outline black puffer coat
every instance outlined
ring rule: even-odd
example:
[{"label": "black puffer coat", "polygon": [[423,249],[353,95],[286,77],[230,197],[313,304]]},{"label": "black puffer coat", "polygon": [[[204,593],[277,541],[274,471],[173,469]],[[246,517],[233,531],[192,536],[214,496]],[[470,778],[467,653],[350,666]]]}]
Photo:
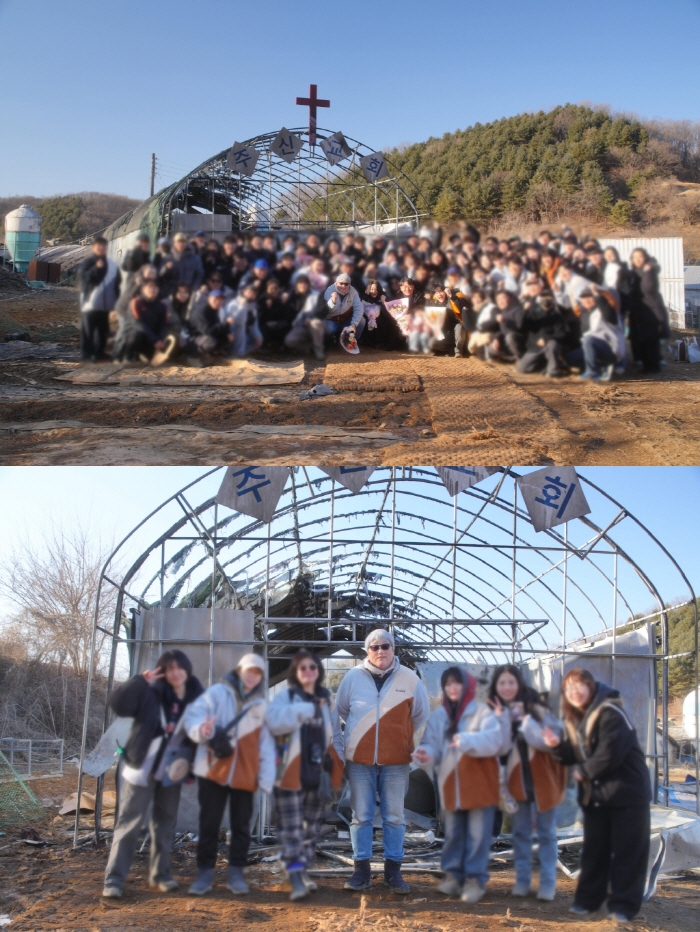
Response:
[{"label": "black puffer coat", "polygon": [[[112,690],[108,700],[110,707],[118,716],[135,718],[123,752],[124,761],[134,767],[140,767],[147,755],[151,741],[163,734],[160,712],[161,706],[165,708],[171,705],[175,699],[175,693],[163,678],[150,685],[141,674],[132,677],[124,683]],[[183,708],[197,698],[204,690],[198,679],[190,674],[186,684]]]},{"label": "black puffer coat", "polygon": [[651,786],[649,772],[633,726],[623,709],[619,691],[601,683],[596,683],[596,693],[583,718],[577,725],[567,721],[566,736],[559,746],[551,749],[553,756],[564,765],[576,764],[584,778],[579,784],[579,803],[584,807],[615,807],[628,808],[648,806],[651,800]]}]

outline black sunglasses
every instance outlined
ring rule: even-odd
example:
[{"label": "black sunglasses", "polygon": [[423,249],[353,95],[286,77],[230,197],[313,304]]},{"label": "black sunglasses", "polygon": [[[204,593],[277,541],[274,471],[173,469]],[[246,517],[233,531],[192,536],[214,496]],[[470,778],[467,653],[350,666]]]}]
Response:
[{"label": "black sunglasses", "polygon": [[375,652],[381,650],[388,651],[392,649],[390,643],[382,643],[380,644],[374,644],[369,646],[369,650]]}]

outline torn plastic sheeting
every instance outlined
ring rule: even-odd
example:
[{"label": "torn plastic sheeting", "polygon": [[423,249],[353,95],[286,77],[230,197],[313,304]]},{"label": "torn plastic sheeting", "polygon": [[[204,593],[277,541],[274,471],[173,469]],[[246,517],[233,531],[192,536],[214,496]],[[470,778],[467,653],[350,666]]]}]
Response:
[{"label": "torn plastic sheeting", "polygon": [[96,778],[104,774],[114,763],[120,748],[126,744],[133,721],[132,717],[118,717],[107,729],[94,749],[84,759],[82,769],[84,773]]}]

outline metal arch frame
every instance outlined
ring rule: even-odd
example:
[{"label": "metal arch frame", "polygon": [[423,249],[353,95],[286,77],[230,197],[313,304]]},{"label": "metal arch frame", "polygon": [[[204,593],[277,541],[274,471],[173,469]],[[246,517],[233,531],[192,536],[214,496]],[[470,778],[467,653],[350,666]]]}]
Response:
[{"label": "metal arch frame", "polygon": [[[358,229],[394,224],[398,233],[399,225],[409,223],[418,225],[420,218],[430,213],[427,202],[413,181],[385,157],[392,176],[373,183],[357,183],[352,177],[359,156],[370,154],[375,150],[348,136],[344,136],[352,151],[351,160],[332,167],[320,149],[308,145],[308,127],[296,127],[289,131],[307,139],[304,146],[291,164],[270,155],[270,145],[279,131],[261,134],[244,142],[261,153],[254,174],[249,178],[227,168],[228,148],[208,159],[158,195],[163,197],[160,233],[167,235],[171,231],[173,210],[182,209],[188,214],[188,204],[192,199],[189,188],[192,181],[201,179],[203,198],[216,214],[217,197],[228,209],[218,212],[231,214],[238,222],[237,232],[271,229],[277,232],[341,229]],[[346,200],[345,218],[331,222],[328,207],[323,218],[313,204],[320,196],[337,201]],[[271,214],[285,211],[285,222],[276,222],[273,215],[263,222],[245,219],[253,209]],[[390,212],[377,193],[386,190],[392,190],[394,210]],[[330,129],[316,128],[318,142],[334,133]],[[312,210],[314,219],[301,219],[304,210]],[[399,203],[402,197],[409,209]],[[381,221],[378,215],[380,209],[384,212]]]},{"label": "metal arch frame", "polygon": [[[566,641],[566,613],[578,627],[585,641],[601,633],[586,635],[566,597],[570,585],[589,603],[613,638],[612,661],[614,678],[615,657],[626,656],[616,651],[617,603],[620,598],[631,617],[635,613],[618,584],[618,558],[630,566],[659,606],[649,617],[659,617],[663,648],[652,657],[662,673],[663,792],[668,803],[668,619],[662,594],[636,560],[611,538],[611,530],[627,517],[666,555],[690,594],[686,603],[695,605],[695,672],[698,685],[698,638],[697,607],[693,589],[675,559],[649,529],[610,495],[580,474],[579,479],[619,509],[617,517],[602,531],[589,517],[577,519],[595,535],[578,549],[568,542],[568,526],[543,533],[543,545],[532,545],[516,528],[517,520],[530,525],[528,514],[500,492],[508,476],[515,486],[519,473],[504,468],[496,489],[489,493],[476,486],[454,498],[452,526],[435,511],[420,511],[423,502],[446,507],[447,492],[437,474],[425,468],[378,468],[357,496],[324,475],[311,481],[304,467],[302,477],[291,467],[292,484],[286,486],[270,525],[235,513],[220,518],[213,497],[192,508],[184,494],[223,467],[214,467],[169,497],[134,527],[113,550],[102,568],[94,612],[91,657],[81,749],[80,789],[85,754],[102,585],[114,586],[118,591],[111,641],[107,685],[110,690],[114,681],[118,645],[135,645],[133,625],[127,637],[120,637],[125,598],[144,608],[149,590],[160,579],[160,607],[174,602],[186,584],[195,592],[210,579],[212,617],[220,578],[237,599],[236,577],[246,576],[246,608],[254,594],[265,607],[256,624],[264,650],[307,643],[318,647],[325,642],[268,637],[270,626],[309,625],[328,631],[327,644],[341,651],[358,646],[356,627],[378,622],[395,628],[403,648],[434,659],[471,652],[497,654],[566,656],[581,639]],[[327,551],[329,559],[317,561],[316,587],[327,592],[327,618],[269,616],[270,586],[284,573],[289,562],[310,566]],[[117,582],[109,577],[110,566],[127,542],[162,510],[175,501],[184,514],[154,539]],[[600,610],[567,571],[570,557],[578,556],[613,588],[613,626],[606,626]],[[371,602],[382,602],[384,614],[375,617],[355,609],[355,617],[332,613],[332,599],[356,597],[371,565]],[[337,515],[335,505],[349,498],[370,500],[383,492],[382,507],[353,508],[352,517],[375,513],[374,524],[350,525],[348,514]],[[138,596],[127,589],[149,559],[160,550],[160,566]],[[504,569],[478,555],[483,548],[512,563],[511,595],[501,590],[497,580],[509,578]],[[510,534],[510,543],[488,541],[470,530],[480,520],[497,532]],[[540,612],[538,621],[516,618],[516,596],[525,596]],[[529,589],[536,583],[562,610],[562,625]],[[421,581],[412,597],[397,595],[393,581],[399,577]],[[471,595],[490,601],[482,589],[484,583],[503,600],[481,610]],[[548,646],[541,629],[551,623],[561,637],[561,648]],[[405,541],[396,541],[396,530],[404,519],[421,523],[422,531],[409,526]],[[591,556],[613,556],[615,569],[611,579]],[[564,579],[562,596],[542,578],[554,570]],[[534,570],[525,561],[528,552],[549,563],[542,573]],[[455,618],[457,595],[462,606],[477,608],[476,617]],[[457,557],[465,552],[477,565],[475,569],[462,565],[457,587]],[[396,509],[397,488],[407,501],[419,503],[416,510]],[[352,627],[352,641],[332,640],[333,630]],[[319,505],[321,512],[300,524],[299,512]],[[211,559],[213,571],[196,584],[194,575]],[[377,540],[383,520],[391,520],[390,538]],[[447,552],[431,570],[425,552],[438,555],[441,548]],[[488,566],[497,579],[485,580],[478,575],[478,565]],[[175,554],[165,559],[165,544],[184,541]],[[248,563],[230,579],[226,568],[245,559]],[[165,595],[164,579],[171,571],[180,573]],[[273,542],[276,556],[294,549],[293,555],[271,565]],[[500,514],[514,518],[512,531],[495,519]],[[199,543],[204,545],[204,555],[185,565]],[[516,571],[529,576],[527,584],[515,587]],[[201,518],[214,507],[214,524],[208,527]],[[494,632],[508,636],[497,642],[481,640]],[[195,531],[192,537],[177,536],[188,524]],[[457,539],[460,514],[469,521]],[[403,614],[393,615],[396,601],[406,604]],[[224,556],[225,550],[240,544],[244,550]],[[505,615],[510,602],[511,617],[492,618],[494,611]],[[440,570],[452,553],[452,569]],[[443,603],[452,605],[452,615],[441,610]],[[335,525],[345,523],[346,540]],[[478,594],[471,579],[483,583]],[[536,636],[543,646],[537,649],[531,639]],[[392,508],[385,508],[392,490]],[[601,542],[610,549],[595,551]],[[97,803],[96,827],[101,815]],[[466,629],[468,641],[460,640]],[[475,627],[485,632],[477,637]]]}]

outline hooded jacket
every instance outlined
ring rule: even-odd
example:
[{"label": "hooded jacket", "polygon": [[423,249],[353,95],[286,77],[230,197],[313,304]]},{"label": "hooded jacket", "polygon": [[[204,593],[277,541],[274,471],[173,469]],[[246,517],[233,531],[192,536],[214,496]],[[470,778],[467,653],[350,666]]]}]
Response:
[{"label": "hooded jacket", "polygon": [[566,736],[559,746],[552,749],[553,756],[564,765],[577,764],[584,779],[578,785],[579,804],[584,807],[618,807],[631,808],[648,806],[651,800],[651,784],[643,752],[640,748],[635,729],[624,711],[619,691],[597,681],[595,694],[580,723],[566,722]]},{"label": "hooded jacket", "polygon": [[[113,689],[109,696],[108,703],[113,712],[120,717],[133,717],[134,721],[122,753],[126,766],[124,775],[128,782],[138,785],[146,785],[160,753],[165,737],[165,718],[164,707],[173,700],[174,693],[171,687],[162,679],[149,684],[143,675],[138,674]],[[196,676],[190,675],[186,681],[184,702],[187,707],[203,693],[203,688]]]},{"label": "hooded jacket", "polygon": [[[286,751],[275,784],[278,788],[288,790],[301,790],[301,726],[314,718],[315,712],[314,701],[305,701],[298,690],[288,688],[283,690],[276,695],[267,710],[266,721],[270,733],[274,736],[288,736]],[[326,739],[325,750],[330,754],[332,762],[331,779],[334,788],[338,789],[342,780],[344,762],[337,749],[342,747],[342,739],[338,715],[332,695],[324,690],[326,700],[321,709]]]},{"label": "hooded jacket", "polygon": [[561,733],[561,725],[551,711],[544,705],[536,704],[531,713],[524,717],[516,733],[506,764],[507,785],[512,797],[519,802],[535,802],[538,812],[545,812],[559,805],[564,799],[567,781],[567,773],[565,767],[556,760],[544,740],[542,729],[546,726],[556,733]]},{"label": "hooded jacket", "polygon": [[[267,705],[262,682],[248,694],[243,695],[237,675],[231,671],[222,681],[210,687],[184,712],[184,726],[190,739],[199,745],[194,761],[194,773],[225,786],[254,793],[258,788],[267,793],[271,792],[275,773],[275,753],[274,742],[265,723]],[[226,728],[234,752],[226,758],[217,758],[199,729],[207,717],[216,716],[215,726]],[[240,715],[240,719],[231,727],[231,723]]]},{"label": "hooded jacket", "polygon": [[451,721],[444,702],[430,715],[420,747],[429,755],[426,763],[416,762],[423,770],[436,770],[442,808],[447,811],[467,810],[496,805],[499,800],[499,777],[498,756],[510,747],[510,717],[506,711],[499,717],[484,703],[474,699],[476,683],[475,678],[466,672],[465,693],[462,700],[463,707],[459,716],[455,735],[459,743],[457,748],[450,747],[453,738],[450,728]]},{"label": "hooded jacket", "polygon": [[341,682],[337,695],[337,710],[341,721],[345,722],[343,741],[335,744],[338,755],[346,760],[368,765],[410,764],[415,731],[426,722],[429,712],[429,699],[424,685],[414,672],[400,665],[395,657],[393,666],[381,680],[381,688],[369,668],[369,662],[348,671]]}]

